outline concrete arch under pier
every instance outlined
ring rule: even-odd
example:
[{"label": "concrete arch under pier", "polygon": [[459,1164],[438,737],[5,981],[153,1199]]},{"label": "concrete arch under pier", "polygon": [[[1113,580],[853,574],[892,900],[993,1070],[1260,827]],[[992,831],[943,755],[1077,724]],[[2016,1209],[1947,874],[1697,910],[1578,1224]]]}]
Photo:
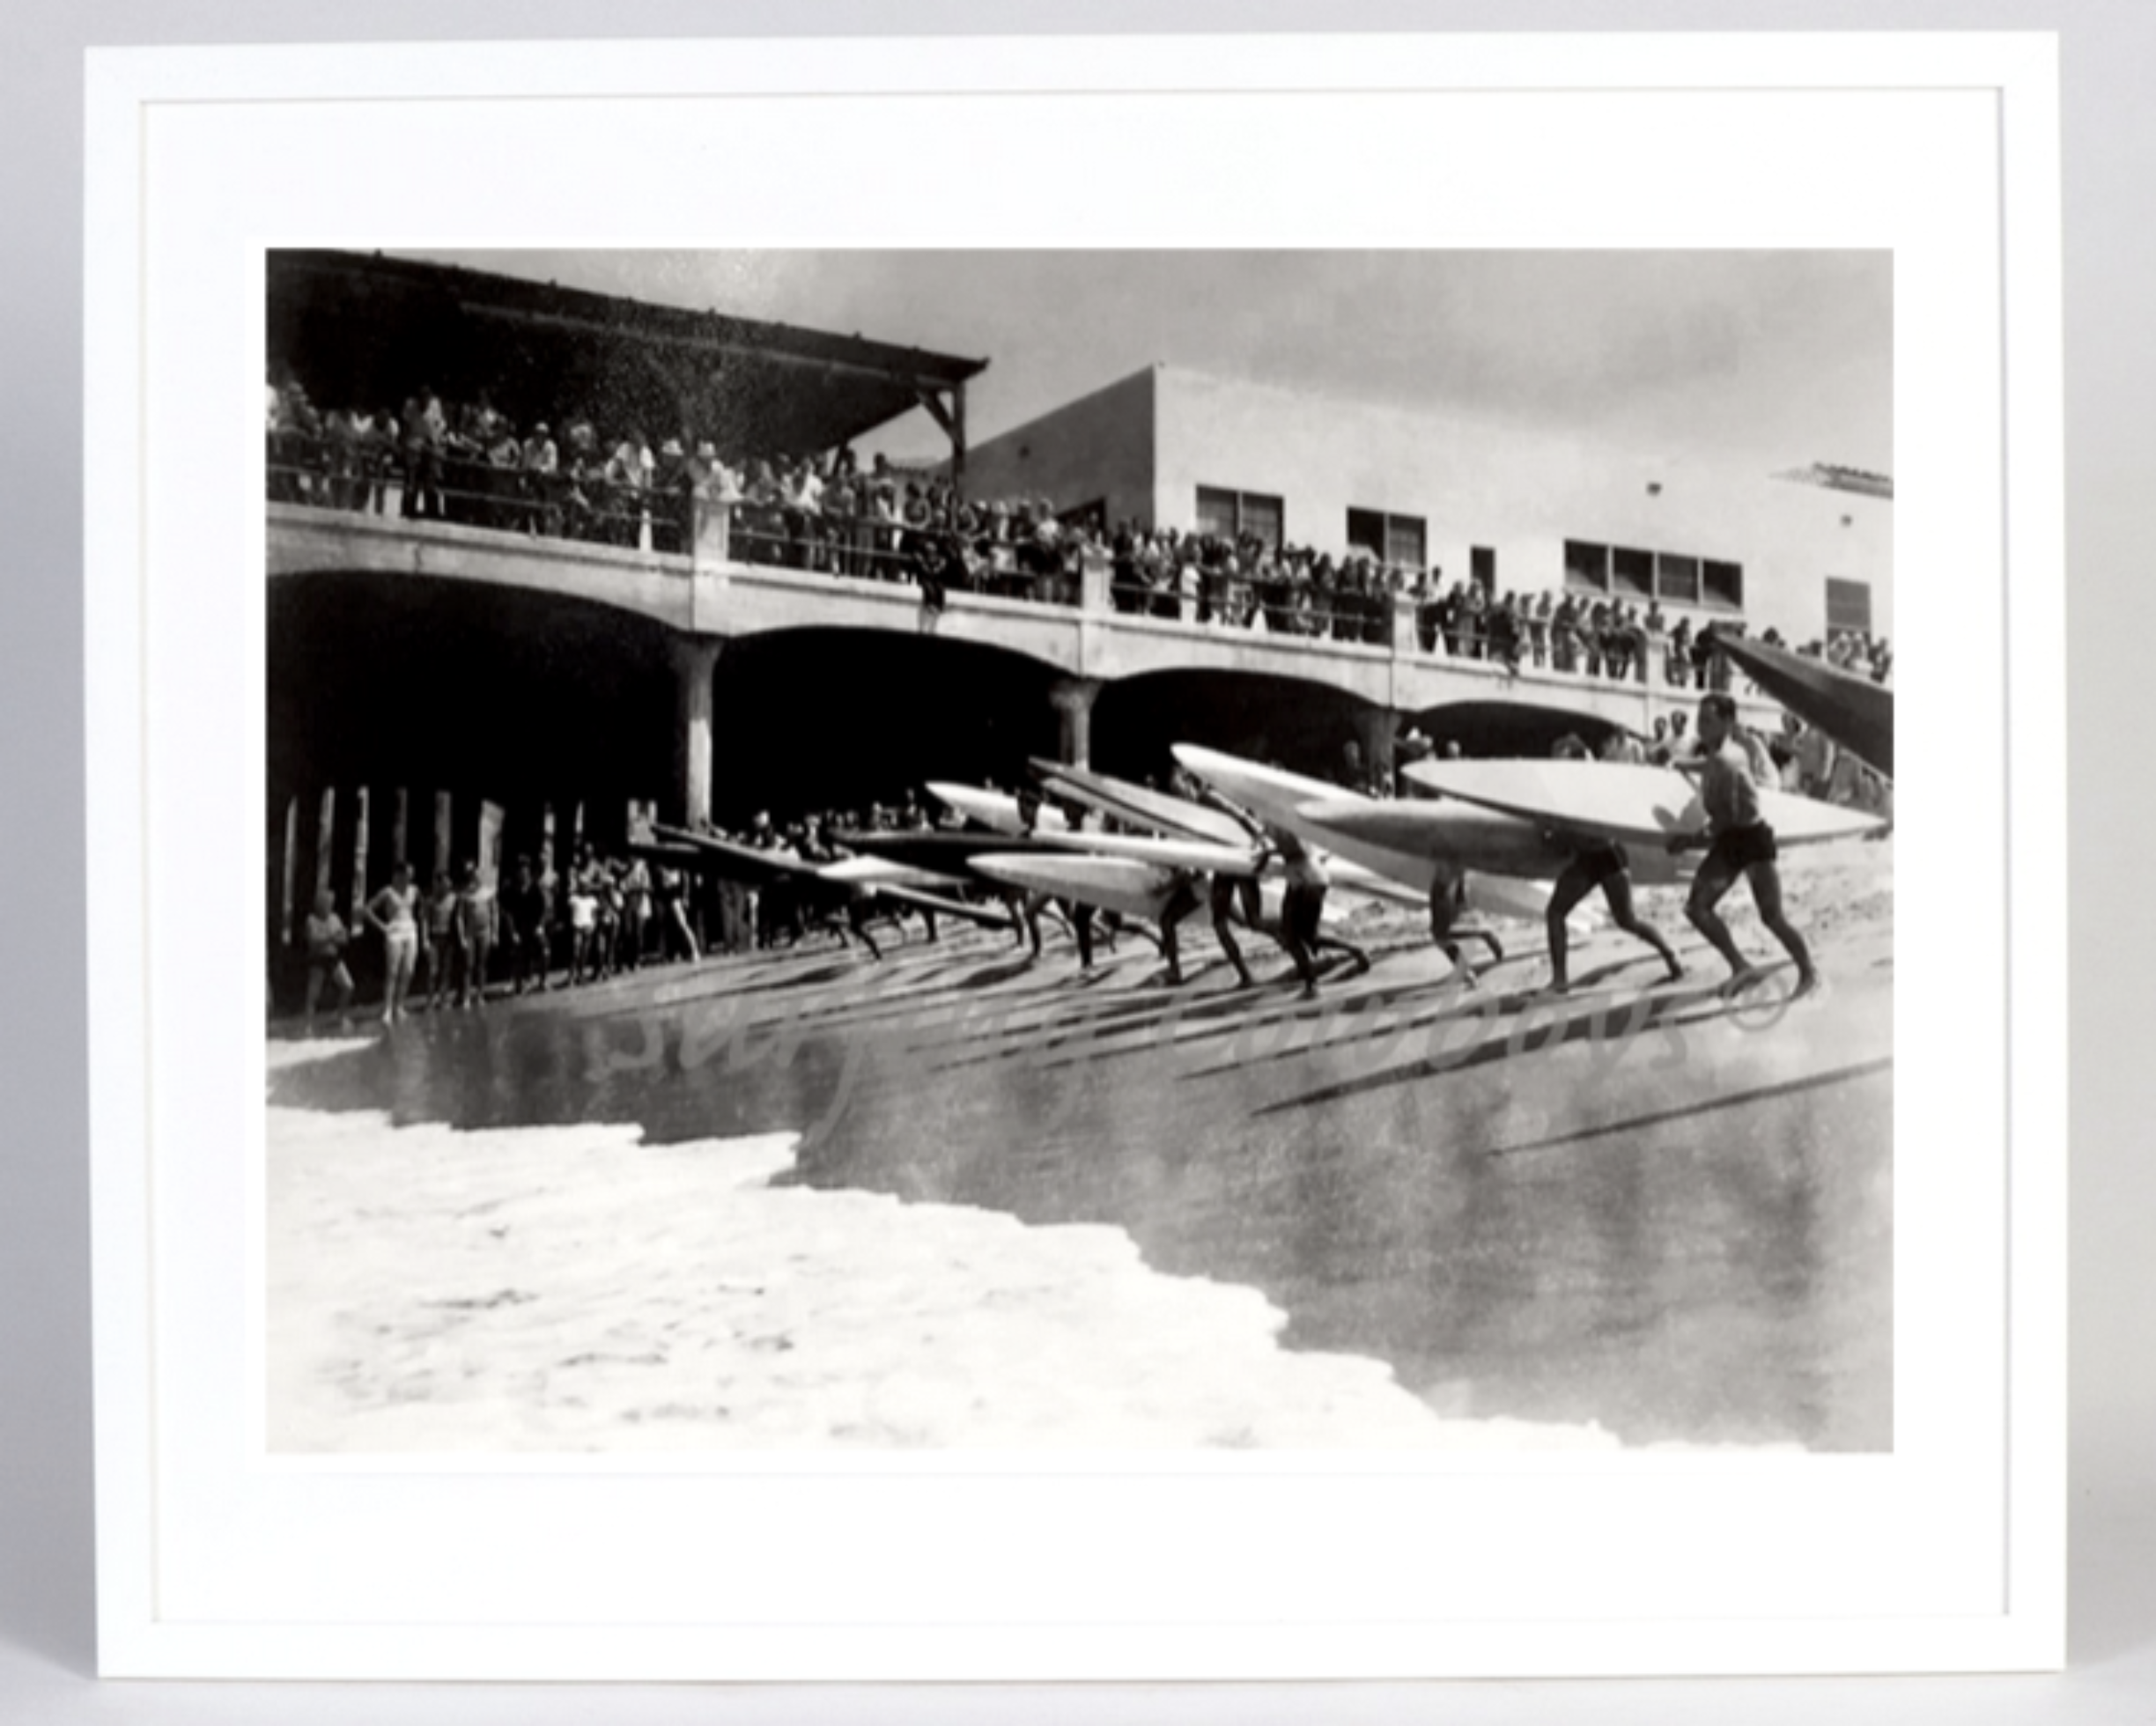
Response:
[{"label": "concrete arch under pier", "polygon": [[739,823],[760,809],[796,814],[808,807],[855,809],[876,800],[889,801],[932,778],[1015,786],[1023,778],[1027,758],[1059,751],[1058,673],[1027,654],[977,642],[868,628],[796,626],[728,640],[718,653],[712,711],[712,813],[723,826]]},{"label": "concrete arch under pier", "polygon": [[1443,703],[1400,716],[1400,728],[1417,727],[1438,748],[1455,741],[1468,756],[1547,756],[1556,740],[1569,734],[1578,736],[1590,749],[1599,752],[1606,741],[1632,728],[1591,711],[1538,702],[1470,700]]},{"label": "concrete arch under pier", "polygon": [[1335,778],[1345,761],[1345,746],[1352,739],[1368,755],[1374,734],[1390,730],[1388,709],[1331,683],[1260,671],[1185,668],[1143,673],[1105,683],[1094,704],[1091,732],[1093,763],[1105,772],[1138,779],[1165,775],[1173,764],[1170,748],[1179,741],[1198,744],[1320,777]]}]

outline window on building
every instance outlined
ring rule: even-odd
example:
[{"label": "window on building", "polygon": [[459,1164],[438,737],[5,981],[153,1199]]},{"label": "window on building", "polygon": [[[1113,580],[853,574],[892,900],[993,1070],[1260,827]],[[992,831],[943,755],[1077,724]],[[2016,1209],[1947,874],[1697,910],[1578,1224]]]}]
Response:
[{"label": "window on building", "polygon": [[1702,604],[1736,609],[1743,606],[1743,585],[1741,566],[1731,563],[1706,560],[1702,565]]},{"label": "window on building", "polygon": [[1827,631],[1829,638],[1846,633],[1870,636],[1872,626],[1871,586],[1865,582],[1827,577],[1825,585]]},{"label": "window on building", "polygon": [[1608,565],[1609,551],[1606,546],[1568,540],[1564,546],[1565,586],[1569,588],[1584,589],[1599,593],[1607,591],[1609,583]]},{"label": "window on building", "polygon": [[1426,546],[1426,521],[1421,518],[1351,508],[1348,512],[1347,543],[1351,550],[1362,551],[1385,563],[1407,564],[1418,568],[1424,566]]},{"label": "window on building", "polygon": [[1674,603],[1696,606],[1701,601],[1700,559],[1679,554],[1658,553],[1656,559],[1656,594],[1658,599]]},{"label": "window on building", "polygon": [[1628,548],[1613,548],[1610,553],[1611,591],[1620,595],[1644,598],[1652,596],[1655,558],[1653,552]]},{"label": "window on building", "polygon": [[1486,596],[1495,598],[1496,590],[1496,556],[1494,549],[1481,546],[1470,547],[1470,572],[1473,582],[1483,591]]},{"label": "window on building", "polygon": [[1203,485],[1197,488],[1196,532],[1232,540],[1248,533],[1276,549],[1281,543],[1284,524],[1284,503],[1281,498]]}]

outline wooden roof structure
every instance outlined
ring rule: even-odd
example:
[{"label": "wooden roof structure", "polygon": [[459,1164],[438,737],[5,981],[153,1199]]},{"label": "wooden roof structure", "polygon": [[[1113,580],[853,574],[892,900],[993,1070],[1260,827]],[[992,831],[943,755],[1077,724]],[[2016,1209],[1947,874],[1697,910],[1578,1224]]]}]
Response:
[{"label": "wooden roof structure", "polygon": [[954,468],[964,468],[964,385],[988,363],[848,335],[633,299],[452,265],[333,250],[272,250],[267,259],[268,356],[272,376],[296,375],[317,406],[382,409],[429,386],[452,404],[484,399],[523,431],[544,420],[557,436],[574,417],[588,417],[602,442],[639,432],[654,448],[666,438],[710,439],[727,459],[823,453],[920,407],[951,437]]}]

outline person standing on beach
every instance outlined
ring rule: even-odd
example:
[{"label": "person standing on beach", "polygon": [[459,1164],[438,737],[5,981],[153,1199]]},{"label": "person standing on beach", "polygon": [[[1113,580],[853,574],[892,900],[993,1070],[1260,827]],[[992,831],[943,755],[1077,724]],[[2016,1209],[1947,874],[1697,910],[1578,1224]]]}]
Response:
[{"label": "person standing on beach", "polygon": [[417,961],[420,935],[417,911],[418,894],[410,864],[400,860],[394,867],[390,884],[380,890],[363,910],[366,922],[382,936],[385,950],[385,975],[382,1022],[388,1026],[402,1021]]},{"label": "person standing on beach", "polygon": [[313,1036],[319,999],[326,985],[334,992],[341,1030],[351,1030],[349,1007],[354,984],[343,955],[349,937],[342,919],[335,914],[333,896],[326,890],[318,894],[306,926],[308,963],[306,999],[306,1035]]},{"label": "person standing on beach", "polygon": [[1734,995],[1758,981],[1764,970],[1746,960],[1715,908],[1741,874],[1748,881],[1761,919],[1797,965],[1798,981],[1791,999],[1800,999],[1817,989],[1818,978],[1806,942],[1784,915],[1775,833],[1762,815],[1760,796],[1748,756],[1738,739],[1738,711],[1733,697],[1715,691],[1700,701],[1697,728],[1702,760],[1701,799],[1709,820],[1705,832],[1672,834],[1667,845],[1672,853],[1705,846],[1708,852],[1695,879],[1687,906],[1687,917],[1732,967],[1724,992]]},{"label": "person standing on beach", "polygon": [[458,896],[448,870],[436,869],[424,906],[420,958],[426,969],[427,981],[425,1006],[429,1012],[440,1010],[451,999],[451,969],[457,945]]},{"label": "person standing on beach", "polygon": [[498,910],[494,891],[484,883],[476,862],[467,861],[463,866],[455,901],[457,933],[461,962],[457,1000],[458,1008],[484,1005],[491,956],[498,933]]},{"label": "person standing on beach", "polygon": [[529,983],[543,992],[549,985],[550,968],[550,922],[549,896],[529,857],[519,858],[513,880],[502,903],[505,935],[513,955],[513,992],[521,996]]},{"label": "person standing on beach", "polygon": [[596,974],[593,968],[593,946],[597,929],[599,896],[587,867],[580,866],[572,873],[565,896],[570,940],[568,985],[572,987]]},{"label": "person standing on beach", "polygon": [[[1566,841],[1553,834],[1554,841],[1571,844],[1574,854],[1557,876],[1545,916],[1552,970],[1550,993],[1569,992],[1567,918],[1590,891],[1599,887],[1614,926],[1651,947],[1664,961],[1672,981],[1683,975],[1683,968],[1665,938],[1635,913],[1628,857],[1622,844],[1606,839],[1597,842]],[[1552,749],[1554,758],[1585,761],[1591,758],[1580,738],[1568,733]]]}]

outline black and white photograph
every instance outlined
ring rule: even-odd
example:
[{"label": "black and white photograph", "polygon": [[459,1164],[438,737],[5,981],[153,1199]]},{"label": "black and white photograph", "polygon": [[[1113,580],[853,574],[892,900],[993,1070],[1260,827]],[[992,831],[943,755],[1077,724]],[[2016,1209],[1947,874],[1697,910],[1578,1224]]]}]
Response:
[{"label": "black and white photograph", "polygon": [[1894,1449],[1894,254],[1889,250],[416,250],[352,246],[267,253],[262,550],[266,568],[264,1436],[271,1454],[1232,1451],[1892,1453]]}]

